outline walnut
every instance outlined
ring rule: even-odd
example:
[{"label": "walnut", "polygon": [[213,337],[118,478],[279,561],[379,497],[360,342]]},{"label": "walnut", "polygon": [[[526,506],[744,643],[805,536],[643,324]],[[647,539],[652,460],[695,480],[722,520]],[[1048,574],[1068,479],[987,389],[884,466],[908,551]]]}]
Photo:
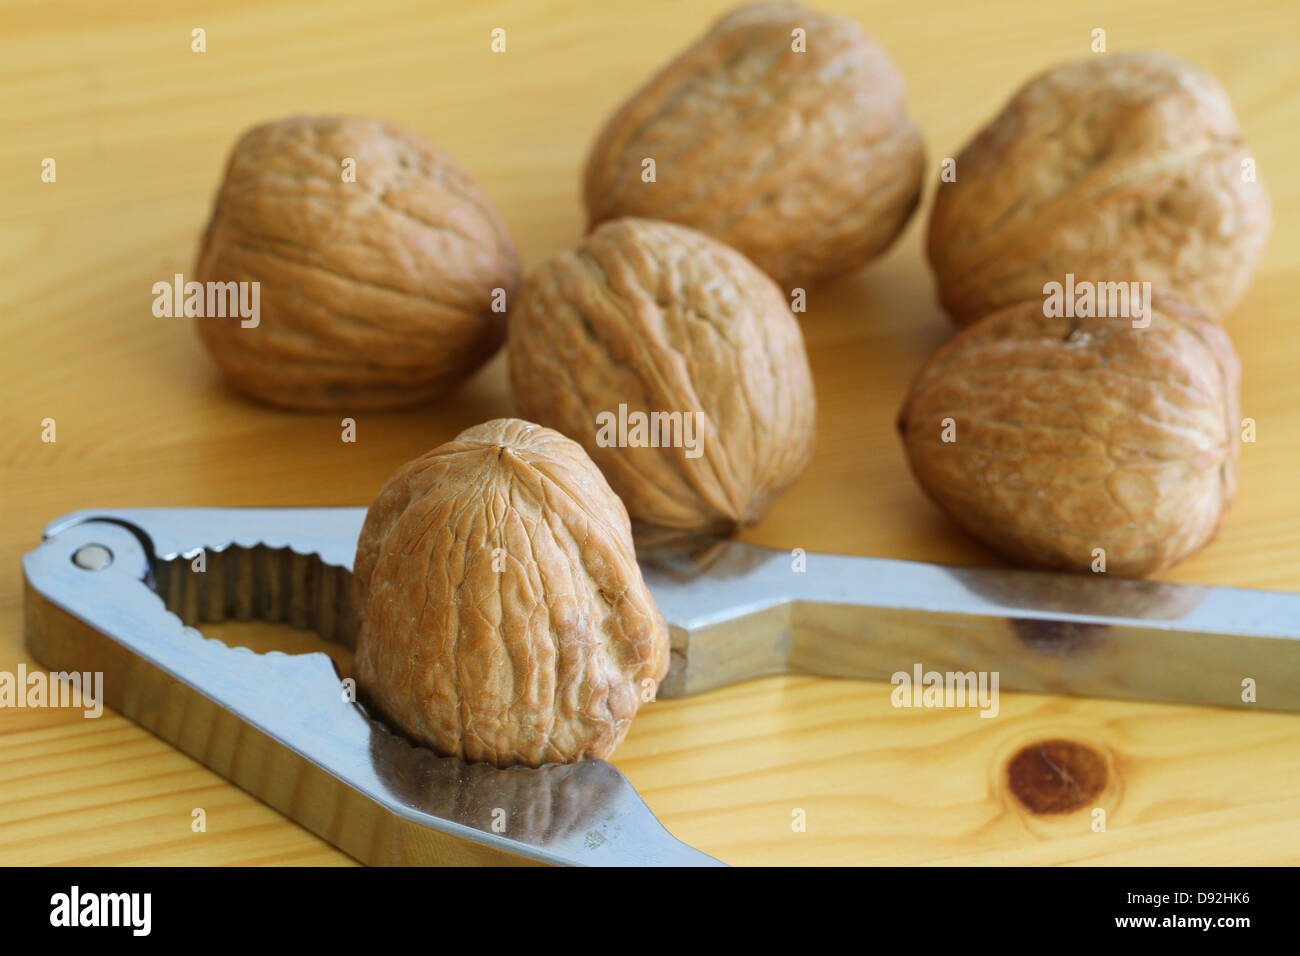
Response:
[{"label": "walnut", "polygon": [[898,422],[912,471],[926,492],[969,532],[1012,561],[1045,569],[1092,570],[1102,548],[1107,572],[1140,576],[1168,568],[1211,541],[1237,486],[1238,363],[1227,335],[1208,318],[1171,298],[1156,295],[1146,329],[1125,318],[1046,318],[1041,299],[1006,309],[970,326],[933,356],[916,376]]},{"label": "walnut", "polygon": [[[352,410],[401,406],[432,399],[470,375],[500,347],[505,335],[505,308],[519,281],[518,257],[502,220],[480,188],[449,154],[394,124],[369,119],[297,116],[253,128],[235,145],[195,267],[199,282],[259,282],[260,316],[255,326],[244,327],[239,320],[206,316],[197,320],[202,339],[225,377],[240,392],[278,406],[309,410]],[[347,160],[355,161],[355,181],[345,181]]]},{"label": "walnut", "polygon": [[1243,297],[1272,225],[1269,202],[1262,184],[1247,180],[1248,158],[1227,94],[1210,75],[1162,53],[1125,53],[1094,57],[1055,68],[1028,82],[956,158],[955,181],[939,184],[929,228],[928,251],[943,307],[962,325],[1040,294],[1046,281],[1062,281],[1068,273],[1083,281],[1150,281],[1155,288],[1177,289],[1181,298],[1218,319]]},{"label": "walnut", "polygon": [[565,433],[582,444],[625,503],[632,518],[650,525],[718,533],[756,522],[808,463],[814,443],[815,401],[800,329],[780,289],[742,255],[704,234],[666,222],[622,218],[599,226],[573,251],[554,256],[528,276],[512,314],[508,340],[511,381],[519,413]]},{"label": "walnut", "polygon": [[[832,277],[863,265],[886,249],[902,229],[919,200],[925,155],[919,130],[907,115],[903,79],[887,55],[851,18],[824,15],[795,4],[769,3],[744,6],[721,18],[707,34],[673,60],[613,114],[592,147],[586,167],[584,195],[591,224],[626,216],[666,219],[709,233],[741,251],[788,289]],[[654,182],[645,182],[646,160],[654,160]]]},{"label": "walnut", "polygon": [[551,430],[523,421],[501,419],[477,426],[396,471],[371,505],[360,537],[354,569],[353,605],[359,617],[355,670],[362,699],[399,732],[442,755],[506,766],[532,766],[607,756],[624,738],[641,701],[651,699],[669,666],[669,632],[636,564],[627,512],[579,445]]}]

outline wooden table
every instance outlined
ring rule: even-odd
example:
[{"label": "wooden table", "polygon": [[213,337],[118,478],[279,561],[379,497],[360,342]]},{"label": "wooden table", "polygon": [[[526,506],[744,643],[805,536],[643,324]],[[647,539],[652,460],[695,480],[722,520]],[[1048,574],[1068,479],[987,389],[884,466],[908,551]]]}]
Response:
[{"label": "wooden table", "polygon": [[[453,398],[417,411],[358,415],[358,442],[341,443],[338,416],[290,414],[253,405],[223,387],[187,320],[153,317],[151,284],[189,270],[229,146],[252,123],[298,111],[372,113],[414,127],[462,158],[502,209],[528,265],[577,241],[584,224],[578,189],[584,152],[608,111],[724,7],[716,2],[273,2],[4,3],[0,5],[0,193],[3,491],[0,501],[0,670],[37,666],[21,646],[20,561],[49,519],[79,507],[366,504],[393,468],[476,422],[511,413],[501,355]],[[1004,693],[998,720],[980,720],[972,710],[893,709],[886,684],[778,677],[646,708],[614,760],[675,835],[731,863],[1300,863],[1300,716]],[[1167,575],[1168,580],[1300,590],[1300,346],[1293,284],[1300,284],[1300,63],[1294,55],[1300,8],[1289,2],[952,3],[825,3],[857,15],[898,61],[928,144],[929,181],[922,210],[884,260],[812,295],[803,323],[821,404],[817,454],[804,477],[747,539],[777,546],[967,564],[996,563],[934,508],[911,481],[892,423],[911,374],[954,329],[938,310],[920,246],[938,167],[1032,72],[1088,52],[1093,28],[1106,28],[1109,48],[1160,47],[1210,68],[1228,88],[1273,200],[1277,225],[1252,291],[1228,322],[1244,363],[1243,413],[1258,421],[1258,443],[1244,446],[1241,491],[1217,542]],[[348,857],[112,712],[95,721],[66,710],[0,710],[0,864],[346,864]],[[1005,763],[1020,746],[1049,737],[1091,745],[1109,762],[1106,832],[1093,833],[1088,812],[1040,818],[1007,793]],[[309,649],[310,637],[247,626],[211,632],[228,640]],[[507,29],[507,53],[489,53],[491,28]],[[207,53],[190,52],[193,28],[206,29]],[[57,182],[41,182],[43,158],[56,158]],[[207,832],[191,832],[193,808],[207,810]],[[41,441],[44,418],[56,419],[56,442]],[[806,811],[806,833],[792,830],[794,809]]]}]

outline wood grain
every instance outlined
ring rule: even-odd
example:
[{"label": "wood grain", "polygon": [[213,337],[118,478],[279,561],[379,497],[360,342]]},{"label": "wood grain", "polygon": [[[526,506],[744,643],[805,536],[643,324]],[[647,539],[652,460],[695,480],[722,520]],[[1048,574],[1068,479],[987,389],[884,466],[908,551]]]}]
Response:
[{"label": "wood grain", "polygon": [[[500,356],[452,399],[415,412],[358,415],[358,443],[342,444],[337,418],[272,411],[244,401],[223,387],[185,320],[153,318],[151,284],[189,269],[228,148],[247,125],[298,110],[383,115],[424,133],[461,158],[501,207],[528,264],[575,242],[584,224],[578,194],[582,157],[608,111],[724,8],[717,2],[313,2],[0,2],[0,184],[0,290],[3,492],[0,505],[0,670],[35,664],[21,647],[20,560],[53,516],[94,506],[365,504],[396,465],[511,406]],[[1300,716],[1005,694],[995,721],[970,712],[893,709],[886,685],[775,677],[646,709],[615,760],[674,834],[731,863],[1300,863]],[[1258,442],[1244,447],[1241,493],[1218,540],[1167,579],[1264,588],[1300,589],[1300,429],[1293,283],[1300,283],[1300,63],[1293,54],[1300,8],[1288,2],[956,3],[822,3],[858,16],[899,62],[929,153],[927,200],[895,249],[874,266],[813,294],[803,323],[821,405],[817,455],[804,478],[747,537],[765,545],[985,565],[995,560],[932,507],[910,479],[892,424],[911,374],[954,330],[937,309],[920,247],[937,169],[1028,75],[1066,58],[1086,56],[1092,28],[1106,28],[1111,50],[1159,47],[1210,68],[1229,90],[1274,202],[1276,228],[1252,291],[1228,322],[1244,364],[1243,413],[1258,422]],[[90,721],[71,711],[0,710],[0,864],[347,864],[342,854],[117,715]],[[1110,763],[1106,833],[1092,833],[1088,813],[1033,818],[1006,792],[1005,763],[1020,745],[1060,737],[1090,742]],[[507,53],[489,53],[489,31],[507,29]],[[208,53],[189,52],[192,28],[206,28]],[[57,183],[40,182],[42,158],[57,159]],[[192,808],[206,808],[208,832],[191,833]],[[41,420],[57,420],[57,442],[41,442]],[[807,832],[792,832],[794,809],[806,811]],[[254,638],[283,646],[283,632]]]}]

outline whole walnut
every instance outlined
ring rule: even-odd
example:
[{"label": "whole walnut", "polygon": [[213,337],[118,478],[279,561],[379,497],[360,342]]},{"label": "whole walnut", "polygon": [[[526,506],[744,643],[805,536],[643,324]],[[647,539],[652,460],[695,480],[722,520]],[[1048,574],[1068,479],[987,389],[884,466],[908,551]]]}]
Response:
[{"label": "whole walnut", "polygon": [[1044,284],[1072,274],[1082,281],[1150,281],[1156,289],[1176,289],[1181,298],[1217,319],[1235,305],[1245,293],[1271,227],[1270,201],[1254,174],[1226,93],[1211,76],[1166,54],[1141,52],[1103,55],[1058,67],[1030,80],[956,158],[955,181],[939,183],[929,228],[928,251],[943,307],[962,325],[1042,293]]},{"label": "whole walnut", "polygon": [[[583,190],[591,224],[626,216],[665,219],[704,231],[737,248],[789,290],[855,269],[883,252],[901,231],[919,200],[925,155],[919,130],[907,115],[903,79],[885,52],[850,18],[820,14],[796,4],[764,3],[741,7],[720,19],[710,31],[666,66],[612,115],[590,151]],[[647,160],[654,160],[654,180],[648,183]]]},{"label": "whole walnut", "polygon": [[601,225],[574,250],[551,258],[528,276],[512,314],[508,339],[511,382],[518,411],[579,441],[598,465],[635,520],[662,527],[721,534],[759,520],[777,495],[791,485],[810,459],[815,437],[815,399],[799,326],[779,287],[742,255],[700,232],[662,221],[619,219]]},{"label": "whole walnut", "polygon": [[434,398],[469,376],[499,348],[505,335],[505,308],[519,282],[518,258],[503,221],[480,188],[451,156],[414,134],[391,123],[359,118],[298,116],[254,127],[234,147],[195,268],[199,282],[259,282],[260,318],[247,328],[238,318],[201,317],[197,322],[203,341],[226,378],[240,392],[277,406],[307,410],[353,410],[403,406]]},{"label": "whole walnut", "polygon": [[360,536],[354,568],[353,606],[359,618],[355,673],[362,699],[395,729],[440,754],[505,766],[567,762],[607,756],[625,737],[642,699],[651,700],[669,665],[669,632],[636,564],[627,512],[580,446],[552,430],[519,420],[502,419],[480,424],[396,471],[371,505]]},{"label": "whole walnut", "polygon": [[1205,316],[1171,298],[1156,295],[1147,328],[1135,328],[1133,319],[1045,317],[1042,299],[1020,304],[973,324],[936,353],[917,374],[900,415],[899,427],[912,471],[926,492],[970,533],[1013,562],[1043,568],[1080,571],[1099,570],[1137,577],[1162,570],[1197,551],[1212,539],[1237,486],[1238,363],[1227,334]]}]

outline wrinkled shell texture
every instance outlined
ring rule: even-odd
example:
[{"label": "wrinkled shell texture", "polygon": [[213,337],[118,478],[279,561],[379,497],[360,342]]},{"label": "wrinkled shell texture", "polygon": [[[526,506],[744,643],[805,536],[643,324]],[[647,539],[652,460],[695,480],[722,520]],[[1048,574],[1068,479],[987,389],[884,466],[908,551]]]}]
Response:
[{"label": "wrinkled shell texture", "polygon": [[1043,285],[1071,274],[1086,281],[1149,281],[1218,319],[1243,297],[1272,225],[1269,201],[1261,183],[1243,181],[1242,161],[1248,157],[1227,94],[1210,75],[1162,53],[1104,54],[1056,68],[1030,81],[957,157],[955,182],[939,184],[930,223],[928,250],[943,307],[962,324],[1041,294]]},{"label": "wrinkled shell texture", "polygon": [[[563,432],[583,445],[622,499],[634,520],[669,528],[720,532],[759,521],[773,498],[791,485],[810,459],[815,437],[815,398],[800,329],[780,289],[742,255],[701,233],[666,222],[626,219],[601,225],[576,250],[553,257],[527,278],[512,315],[508,346],[513,391],[520,414]],[[685,447],[601,447],[596,416],[617,413],[621,403],[633,412],[699,413],[699,456],[690,458]]]},{"label": "wrinkled shell texture", "polygon": [[[634,94],[606,123],[588,157],[584,193],[591,224],[623,216],[666,219],[707,232],[744,253],[788,290],[854,269],[881,253],[901,231],[919,199],[925,157],[920,132],[906,114],[903,79],[884,51],[852,19],[824,15],[793,4],[756,4],[733,11]],[[642,163],[647,157],[656,160],[656,182],[642,182]],[[806,30],[806,53],[792,50],[792,29]]]},{"label": "wrinkled shell texture", "polygon": [[[310,410],[382,408],[412,404],[435,397],[471,374],[498,349],[505,336],[505,314],[491,311],[493,289],[505,289],[508,300],[519,281],[519,261],[503,222],[479,187],[452,157],[419,137],[392,124],[367,119],[299,116],[259,126],[242,136],[231,155],[196,267],[198,281],[260,281],[260,325],[243,329],[237,319],[205,317],[196,320],[205,345],[230,383],[245,394],[275,405]],[[343,182],[345,158],[356,160],[356,182]]]},{"label": "wrinkled shell texture", "polygon": [[476,427],[397,470],[370,507],[357,548],[353,600],[359,616],[356,673],[363,700],[401,733],[443,755],[507,766],[567,762],[607,756],[627,734],[648,678],[657,684],[666,675],[669,659],[668,629],[636,566],[628,514],[581,447],[553,431],[519,420],[495,420]]},{"label": "wrinkled shell texture", "polygon": [[[1137,576],[1164,569],[1196,551],[1212,539],[1236,488],[1239,366],[1224,330],[1172,299],[1157,297],[1149,328],[1135,330],[1130,319],[1044,318],[1041,298],[1003,311],[968,328],[933,356],[915,380],[898,422],[912,470],[927,493],[968,531],[1013,562],[1052,569],[1089,571],[1095,548],[1104,548],[1107,572]],[[955,442],[941,441],[945,417],[955,422]]]}]

